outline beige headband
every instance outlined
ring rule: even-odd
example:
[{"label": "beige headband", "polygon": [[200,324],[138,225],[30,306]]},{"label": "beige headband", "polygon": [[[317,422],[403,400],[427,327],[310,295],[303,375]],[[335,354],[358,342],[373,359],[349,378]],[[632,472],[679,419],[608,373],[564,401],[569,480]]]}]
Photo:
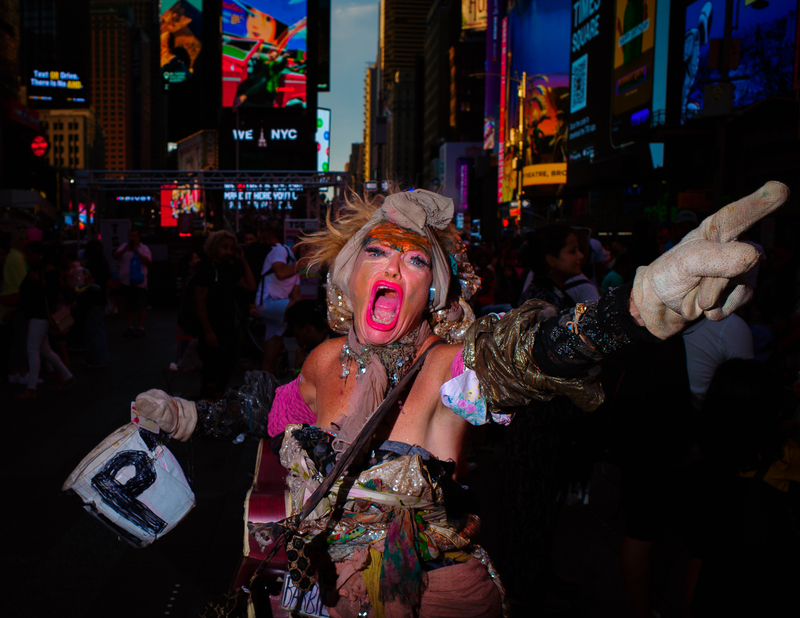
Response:
[{"label": "beige headband", "polygon": [[431,227],[444,230],[451,221],[454,211],[453,200],[426,190],[415,190],[390,195],[386,197],[381,207],[375,211],[371,218],[345,245],[337,256],[331,271],[331,281],[343,293],[348,308],[352,313],[353,309],[350,299],[350,281],[355,263],[367,234],[374,228],[385,221],[416,232],[428,239],[432,254],[432,265],[434,296],[433,302],[435,311],[445,307],[450,278],[450,267],[449,260],[440,246]]}]

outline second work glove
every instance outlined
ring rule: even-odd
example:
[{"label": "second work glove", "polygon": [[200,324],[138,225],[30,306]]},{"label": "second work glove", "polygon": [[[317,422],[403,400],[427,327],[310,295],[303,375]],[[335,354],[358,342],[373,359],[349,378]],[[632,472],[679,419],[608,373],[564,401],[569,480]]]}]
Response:
[{"label": "second work glove", "polygon": [[782,183],[770,181],[753,194],[729,205],[707,218],[677,245],[652,263],[637,270],[632,293],[632,300],[648,330],[661,339],[665,339],[681,331],[687,323],[703,315],[712,320],[721,320],[749,301],[753,292],[740,277],[756,264],[760,255],[752,245],[736,242],[738,235],[775,210],[787,199],[790,190]]},{"label": "second work glove", "polygon": [[137,396],[135,402],[136,410],[141,416],[156,422],[161,430],[171,435],[171,437],[180,441],[186,441],[191,437],[197,422],[197,410],[194,402],[171,396],[161,390],[151,389]]}]

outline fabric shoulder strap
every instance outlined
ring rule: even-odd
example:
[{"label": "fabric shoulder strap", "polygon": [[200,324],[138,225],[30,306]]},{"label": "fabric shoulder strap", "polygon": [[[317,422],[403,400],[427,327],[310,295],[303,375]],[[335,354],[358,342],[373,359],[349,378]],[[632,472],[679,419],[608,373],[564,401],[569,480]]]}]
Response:
[{"label": "fabric shoulder strap", "polygon": [[297,525],[309,515],[328,492],[337,479],[345,473],[348,467],[371,439],[385,415],[398,399],[400,395],[413,380],[416,374],[422,366],[429,351],[444,342],[436,341],[429,346],[418,358],[399,382],[389,393],[380,405],[367,421],[358,435],[339,459],[333,469],[325,478],[322,483],[307,500],[297,520]]},{"label": "fabric shoulder strap", "polygon": [[583,284],[586,283],[591,283],[587,280],[583,279],[578,279],[569,283],[564,286],[564,291],[566,291],[573,288]]},{"label": "fabric shoulder strap", "polygon": [[269,552],[253,573],[248,585],[252,584],[274,557],[279,549],[284,547],[296,529],[304,519],[310,515],[338,478],[344,474],[348,467],[372,437],[381,421],[422,366],[429,351],[444,342],[440,340],[433,343],[426,349],[412,365],[400,381],[389,393],[364,426],[356,438],[342,455],[332,470],[305,503],[301,512],[292,518],[283,520],[287,525],[283,528],[283,532],[276,538]]}]

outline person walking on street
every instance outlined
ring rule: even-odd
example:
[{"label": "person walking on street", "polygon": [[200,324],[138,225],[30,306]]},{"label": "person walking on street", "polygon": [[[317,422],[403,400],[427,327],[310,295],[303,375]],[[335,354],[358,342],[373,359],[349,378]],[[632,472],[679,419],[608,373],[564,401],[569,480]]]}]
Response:
[{"label": "person walking on street", "polygon": [[127,326],[124,336],[143,337],[145,333],[145,327],[147,303],[148,267],[153,259],[149,248],[141,242],[139,231],[135,229],[131,229],[128,235],[128,242],[120,246],[114,253],[114,257],[120,261],[119,278],[122,286]]},{"label": "person walking on street", "polygon": [[20,285],[27,275],[27,264],[25,256],[25,252],[29,242],[28,229],[18,229],[12,235],[9,252],[3,268],[2,292],[0,290],[0,325],[7,325],[10,329],[10,349],[8,361],[9,373],[9,383],[15,384],[24,382],[27,371],[26,349],[27,331],[27,319],[18,309]]},{"label": "person walking on street", "polygon": [[219,397],[223,394],[238,359],[238,345],[236,329],[235,287],[251,291],[255,290],[256,284],[243,250],[229,231],[219,231],[210,235],[204,246],[208,258],[200,262],[193,277],[195,308],[201,330],[198,345],[198,352],[203,363],[202,378],[202,388],[204,396]]},{"label": "person walking on street", "polygon": [[31,242],[28,248],[30,263],[30,270],[20,286],[20,309],[29,320],[27,343],[28,360],[27,389],[15,398],[22,400],[35,399],[37,395],[37,385],[42,358],[49,362],[61,375],[63,380],[61,388],[65,388],[74,383],[74,377],[58,355],[51,349],[48,336],[50,328],[49,319],[58,301],[60,286],[60,272],[53,263],[43,260],[44,246],[39,242]]}]

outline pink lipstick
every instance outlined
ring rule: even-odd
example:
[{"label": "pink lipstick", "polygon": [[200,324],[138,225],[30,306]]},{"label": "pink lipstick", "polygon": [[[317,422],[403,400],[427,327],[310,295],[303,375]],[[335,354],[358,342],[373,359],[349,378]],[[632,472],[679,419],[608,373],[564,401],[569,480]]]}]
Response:
[{"label": "pink lipstick", "polygon": [[383,280],[379,280],[373,286],[370,303],[367,311],[366,322],[369,327],[380,331],[387,331],[394,328],[399,318],[399,313],[403,300],[403,289],[396,284]]}]

